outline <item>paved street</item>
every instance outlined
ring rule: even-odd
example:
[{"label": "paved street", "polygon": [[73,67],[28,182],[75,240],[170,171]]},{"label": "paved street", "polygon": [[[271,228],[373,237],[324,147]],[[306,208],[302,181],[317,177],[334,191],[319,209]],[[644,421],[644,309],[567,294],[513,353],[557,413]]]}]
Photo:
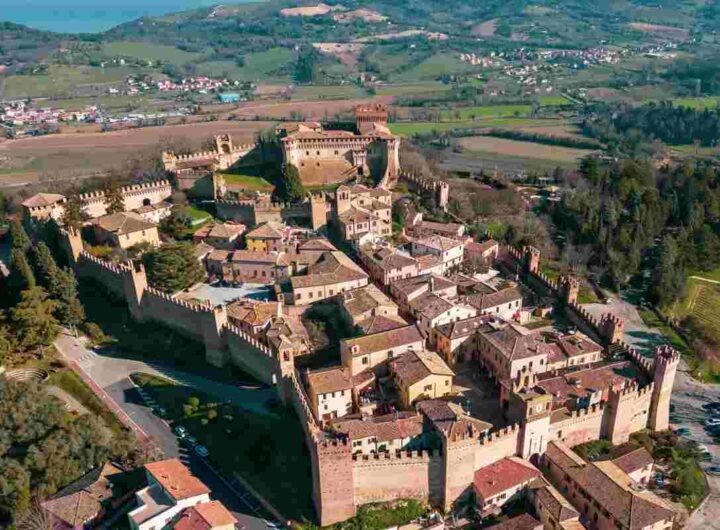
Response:
[{"label": "paved street", "polygon": [[219,475],[201,458],[197,456],[178,440],[167,423],[153,413],[145,403],[136,386],[128,376],[135,372],[143,372],[165,377],[189,386],[194,386],[208,392],[216,393],[222,398],[232,400],[243,406],[262,410],[273,395],[272,389],[256,389],[238,388],[201,377],[176,371],[159,365],[114,357],[107,357],[86,349],[78,340],[69,335],[61,335],[55,345],[63,355],[77,363],[110,397],[131,419],[143,433],[157,442],[167,458],[177,457],[212,490],[212,497],[221,501],[232,511],[239,521],[238,529],[255,530],[266,530],[268,526],[265,521],[274,519],[262,506],[260,502],[235,479],[229,481]]}]

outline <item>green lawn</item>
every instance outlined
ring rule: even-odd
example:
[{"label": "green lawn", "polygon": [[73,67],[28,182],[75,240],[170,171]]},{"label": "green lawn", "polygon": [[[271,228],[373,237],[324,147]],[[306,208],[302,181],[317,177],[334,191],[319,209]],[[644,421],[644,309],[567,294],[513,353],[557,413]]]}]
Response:
[{"label": "green lawn", "polygon": [[187,206],[179,207],[177,209],[178,213],[187,215],[192,225],[196,226],[205,222],[212,220],[213,216],[205,210],[200,209],[192,205]]},{"label": "green lawn", "polygon": [[132,41],[118,41],[105,44],[102,48],[103,54],[112,57],[129,57],[141,60],[158,61],[178,65],[182,65],[202,57],[202,53],[193,53],[185,51],[175,47],[151,43]]},{"label": "green lawn", "polygon": [[327,86],[298,86],[293,90],[292,99],[345,99],[367,97],[368,95],[364,89],[355,85],[331,85]]},{"label": "green lawn", "polygon": [[[148,390],[162,407],[166,409],[170,420],[184,425],[210,452],[209,460],[228,478],[237,473],[247,481],[278,510],[290,520],[313,520],[311,468],[303,431],[293,411],[279,408],[267,414],[260,414],[243,409],[228,403],[219,403],[214,396],[146,374],[135,374],[131,377],[135,383]],[[191,398],[198,398],[198,406],[191,405]]]},{"label": "green lawn", "polygon": [[223,173],[222,175],[224,178],[227,185],[234,189],[242,189],[252,191],[271,191],[274,189],[274,185],[261,176],[238,174]]},{"label": "green lawn", "polygon": [[672,100],[673,105],[677,107],[681,106],[696,109],[702,109],[707,108],[712,109],[717,108],[720,98],[716,97],[689,97],[687,98],[678,98]]},{"label": "green lawn", "polygon": [[562,96],[541,96],[538,98],[541,106],[555,106],[570,105],[573,103]]},{"label": "green lawn", "polygon": [[409,136],[415,134],[422,134],[429,133],[434,131],[443,132],[458,128],[470,128],[483,126],[477,122],[469,121],[449,121],[447,122],[416,122],[390,123],[389,127],[393,134],[404,136]]},{"label": "green lawn", "polygon": [[405,82],[431,80],[435,80],[441,76],[445,75],[464,74],[473,72],[476,69],[470,64],[460,60],[458,54],[452,53],[438,53],[429,57],[411,68],[393,76],[392,79]]},{"label": "green lawn", "polygon": [[98,68],[86,66],[73,66],[51,65],[47,74],[39,75],[14,75],[7,78],[1,96],[8,99],[26,97],[43,97],[66,96],[81,86],[111,84],[121,82],[129,75],[141,73],[138,69],[127,67],[118,67]]},{"label": "green lawn", "polygon": [[449,94],[452,90],[450,86],[437,82],[427,82],[425,83],[395,84],[384,85],[377,88],[376,93],[381,96],[408,96],[419,95],[423,96],[443,94],[445,93]]},{"label": "green lawn", "polygon": [[472,120],[478,118],[484,118],[495,117],[497,118],[527,115],[533,108],[529,105],[492,105],[488,106],[464,107],[453,110],[445,111],[441,113],[441,119],[454,120]]}]

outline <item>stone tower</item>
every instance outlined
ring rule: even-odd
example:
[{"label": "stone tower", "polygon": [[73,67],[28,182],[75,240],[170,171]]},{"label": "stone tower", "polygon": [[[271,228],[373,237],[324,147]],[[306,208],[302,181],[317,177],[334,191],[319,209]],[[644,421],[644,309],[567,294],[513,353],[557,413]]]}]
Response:
[{"label": "stone tower", "polygon": [[559,292],[563,302],[569,305],[573,305],[577,303],[579,293],[580,283],[577,277],[570,275],[564,275],[559,280]]},{"label": "stone tower", "polygon": [[343,521],[355,515],[353,468],[353,462],[351,453],[350,442],[346,440],[336,440],[334,441],[312,442],[310,449],[313,468],[314,496],[318,518],[321,526],[326,526]]},{"label": "stone tower", "polygon": [[343,213],[348,210],[351,206],[351,193],[350,189],[346,186],[341,186],[337,189],[336,196],[336,214],[339,215]]},{"label": "stone tower", "polygon": [[524,257],[523,269],[525,273],[534,274],[538,273],[539,269],[540,257],[540,252],[537,248],[530,246],[525,246],[523,249],[523,259]]},{"label": "stone tower", "polygon": [[233,145],[231,136],[227,134],[223,134],[219,135],[216,135],[215,138],[216,149],[219,154],[231,154],[233,150]]},{"label": "stone tower", "polygon": [[600,333],[607,345],[611,345],[622,340],[623,339],[625,323],[623,319],[614,315],[611,313],[607,313],[602,316],[600,323]]},{"label": "stone tower", "polygon": [[444,181],[439,181],[437,191],[438,195],[437,199],[439,207],[446,211],[448,206],[449,200],[450,185]]},{"label": "stone tower", "polygon": [[83,249],[83,242],[79,230],[72,227],[67,227],[67,229],[61,229],[60,234],[61,234],[60,241],[61,245],[67,254],[68,259],[71,265],[76,264],[79,256]]},{"label": "stone tower", "polygon": [[656,352],[654,376],[654,386],[650,409],[649,426],[653,431],[668,430],[669,422],[669,415],[670,401],[675,377],[680,358],[679,353],[671,347],[667,345],[659,346]]},{"label": "stone tower", "polygon": [[310,199],[311,221],[313,230],[317,230],[327,225],[327,220],[326,199],[323,193],[318,194],[311,194]]},{"label": "stone tower", "polygon": [[[468,485],[473,482],[475,466],[475,456],[476,448],[479,444],[480,433],[471,425],[465,432],[451,432],[443,435],[443,449],[444,481],[442,486],[443,494],[442,504],[445,511],[449,512],[455,504],[468,494]],[[431,490],[431,502],[434,501]]]}]

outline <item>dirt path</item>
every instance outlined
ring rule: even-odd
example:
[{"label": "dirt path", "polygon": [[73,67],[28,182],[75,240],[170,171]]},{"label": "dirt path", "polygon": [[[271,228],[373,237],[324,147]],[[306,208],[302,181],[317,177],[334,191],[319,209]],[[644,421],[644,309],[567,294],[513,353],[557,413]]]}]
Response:
[{"label": "dirt path", "polygon": [[720,281],[718,281],[706,278],[699,276],[690,276],[690,278],[700,280],[705,282],[712,283],[718,285],[720,285]]}]

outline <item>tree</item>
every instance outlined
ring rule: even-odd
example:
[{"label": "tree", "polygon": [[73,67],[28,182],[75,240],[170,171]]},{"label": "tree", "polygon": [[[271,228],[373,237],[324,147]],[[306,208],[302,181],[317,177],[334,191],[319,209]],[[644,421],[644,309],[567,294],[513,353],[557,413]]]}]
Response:
[{"label": "tree", "polygon": [[59,332],[58,322],[54,315],[58,304],[53,300],[49,299],[47,294],[41,287],[33,287],[22,292],[20,302],[10,310],[11,323],[18,336],[19,346],[24,349],[30,349],[42,345],[50,345]]},{"label": "tree", "polygon": [[314,47],[310,46],[304,46],[299,52],[295,66],[294,77],[297,83],[312,83],[316,76],[316,64],[318,57],[318,55]]},{"label": "tree", "polygon": [[68,228],[72,228],[78,231],[81,227],[83,222],[87,219],[87,215],[84,211],[84,204],[76,197],[71,197],[65,204],[64,212],[61,220],[63,225]]},{"label": "tree", "polygon": [[276,194],[280,200],[288,202],[300,202],[305,198],[306,192],[301,180],[298,168],[292,164],[288,164],[284,166],[282,175],[281,175],[279,184],[276,190]]},{"label": "tree", "polygon": [[28,262],[25,252],[18,248],[11,249],[10,266],[10,275],[8,281],[8,287],[11,292],[18,296],[21,291],[36,287],[36,281],[35,276]]},{"label": "tree", "polygon": [[684,289],[685,281],[685,274],[680,252],[677,242],[673,237],[668,236],[663,238],[660,251],[659,257],[652,274],[653,280],[650,291],[651,300],[656,304],[663,306],[671,303],[681,295]]},{"label": "tree", "polygon": [[84,310],[78,298],[77,281],[73,272],[69,268],[62,269],[57,265],[48,247],[44,242],[39,242],[35,249],[36,269],[40,283],[48,292],[51,297],[58,303],[55,316],[62,324],[75,327],[81,324],[85,318]]},{"label": "tree", "polygon": [[14,250],[19,250],[24,253],[28,251],[31,245],[31,242],[25,230],[19,220],[13,219],[10,223],[10,227],[9,231],[11,242],[11,248]]},{"label": "tree", "polygon": [[2,365],[4,359],[5,359],[16,350],[16,342],[8,326],[4,322],[6,317],[0,311],[0,365]]},{"label": "tree", "polygon": [[146,267],[149,282],[155,287],[167,292],[174,293],[202,281],[205,277],[204,271],[194,252],[194,248],[190,243],[183,242],[170,245],[166,245],[144,255],[143,260]]},{"label": "tree", "polygon": [[106,203],[107,204],[106,211],[107,214],[111,214],[123,212],[125,211],[125,206],[123,197],[120,188],[116,185],[110,185],[104,190]]}]

